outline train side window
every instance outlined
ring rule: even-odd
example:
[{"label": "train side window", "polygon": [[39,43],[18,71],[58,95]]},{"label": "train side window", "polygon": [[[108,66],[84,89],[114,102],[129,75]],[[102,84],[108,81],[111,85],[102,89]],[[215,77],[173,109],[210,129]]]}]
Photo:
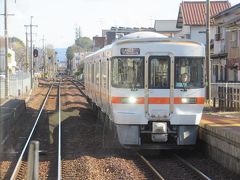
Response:
[{"label": "train side window", "polygon": [[91,64],[91,82],[94,83],[94,64]]},{"label": "train side window", "polygon": [[169,88],[170,86],[169,68],[170,64],[170,58],[167,56],[151,56],[149,59],[149,88]]},{"label": "train side window", "polygon": [[102,80],[101,79],[102,84],[101,84],[103,88],[106,88],[107,84],[107,80],[106,77],[107,79],[106,72],[106,65],[107,63],[106,62],[102,62],[101,66]]},{"label": "train side window", "polygon": [[106,76],[107,88],[109,92],[110,77],[110,66],[111,64],[109,59],[107,59],[106,66]]},{"label": "train side window", "polygon": [[88,77],[86,76],[88,76],[87,73],[87,69],[88,65],[86,64],[84,64],[84,72],[85,80],[86,82]]},{"label": "train side window", "polygon": [[95,80],[97,87],[99,85],[100,81],[100,77],[99,66],[99,62],[96,62],[95,66],[96,70],[96,78],[95,76],[96,80],[96,82]]},{"label": "train side window", "polygon": [[90,83],[90,64],[87,64],[87,77],[88,75],[87,79],[88,77],[87,82]]}]

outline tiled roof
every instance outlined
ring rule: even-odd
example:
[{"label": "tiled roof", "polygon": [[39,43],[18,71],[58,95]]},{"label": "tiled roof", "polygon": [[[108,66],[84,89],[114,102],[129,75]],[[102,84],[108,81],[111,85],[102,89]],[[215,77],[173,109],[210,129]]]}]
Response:
[{"label": "tiled roof", "polygon": [[[187,25],[205,25],[206,23],[205,17],[206,7],[206,1],[183,1],[180,5],[178,17],[177,22],[177,27],[182,27],[182,24]],[[227,1],[210,1],[210,16],[213,16],[226,9],[231,7],[230,3]]]},{"label": "tiled roof", "polygon": [[225,10],[220,12],[211,18],[217,18],[227,14],[234,11],[238,11],[239,13],[240,7],[240,3],[237,4],[227,9],[225,9]]}]

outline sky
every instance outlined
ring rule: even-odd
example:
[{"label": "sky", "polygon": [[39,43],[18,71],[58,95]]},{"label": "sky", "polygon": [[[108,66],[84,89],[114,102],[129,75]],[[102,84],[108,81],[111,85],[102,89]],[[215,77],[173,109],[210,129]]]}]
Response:
[{"label": "sky", "polygon": [[[176,21],[179,9],[179,5],[183,0],[7,0],[8,4],[8,14],[14,14],[14,16],[8,16],[8,33],[10,37],[15,36],[25,41],[25,35],[26,29],[24,25],[30,25],[30,16],[33,16],[32,20],[33,24],[39,26],[33,28],[33,32],[34,44],[40,48],[42,45],[43,36],[46,44],[50,44],[57,48],[64,48],[70,46],[74,43],[75,33],[76,26],[81,28],[81,35],[91,38],[96,35],[101,36],[101,29],[110,29],[111,26],[136,27],[154,27],[154,20],[168,20],[172,19]],[[0,35],[4,35],[4,17],[0,16]],[[0,0],[0,14],[4,14],[4,0]],[[228,0],[233,5],[239,3],[239,0]]]}]

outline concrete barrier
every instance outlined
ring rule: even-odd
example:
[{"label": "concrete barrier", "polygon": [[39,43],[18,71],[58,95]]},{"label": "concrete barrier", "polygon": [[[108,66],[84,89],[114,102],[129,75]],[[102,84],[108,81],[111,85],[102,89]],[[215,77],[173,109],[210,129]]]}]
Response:
[{"label": "concrete barrier", "polygon": [[26,110],[26,105],[24,100],[14,99],[7,101],[6,103],[1,106],[0,107],[0,143],[3,144],[4,144],[7,139],[10,135],[11,133],[15,132],[16,127],[16,123],[20,117]]},{"label": "concrete barrier", "polygon": [[[226,168],[235,173],[240,174],[240,124],[240,119],[236,118],[232,118],[232,119],[227,116],[225,118],[212,116],[213,117],[207,118],[202,120],[200,124],[199,133],[200,146],[205,152],[207,154],[214,160],[216,161]],[[236,117],[240,117],[237,114]]]}]

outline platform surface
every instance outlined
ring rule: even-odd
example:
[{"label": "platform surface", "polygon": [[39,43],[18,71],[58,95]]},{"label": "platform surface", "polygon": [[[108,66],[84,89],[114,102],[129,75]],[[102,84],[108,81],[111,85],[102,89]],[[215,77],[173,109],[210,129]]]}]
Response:
[{"label": "platform surface", "polygon": [[210,156],[225,167],[236,173],[240,175],[240,112],[211,112],[213,113],[208,112],[203,114],[202,119],[200,123],[199,134],[199,139],[203,141],[207,145],[205,149]]},{"label": "platform surface", "polygon": [[231,131],[233,133],[235,133],[239,135],[240,137],[240,112],[215,112],[213,113],[204,113],[201,120],[200,125],[200,127],[204,128],[205,127],[210,127],[214,128],[214,127],[219,129]]}]

